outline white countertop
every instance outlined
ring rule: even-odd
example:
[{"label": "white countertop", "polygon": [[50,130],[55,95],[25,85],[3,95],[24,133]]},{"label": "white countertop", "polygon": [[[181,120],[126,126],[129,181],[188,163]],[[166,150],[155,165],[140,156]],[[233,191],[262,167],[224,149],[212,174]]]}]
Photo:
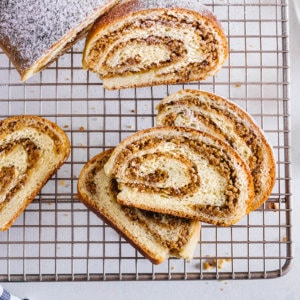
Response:
[{"label": "white countertop", "polygon": [[3,287],[10,291],[11,293],[21,297],[27,297],[31,300],[51,300],[70,299],[74,300],[85,299],[104,299],[112,297],[115,299],[186,299],[218,299],[219,296],[223,299],[270,299],[274,300],[279,299],[299,299],[300,291],[300,283],[299,279],[300,273],[300,236],[297,229],[300,228],[300,183],[300,141],[299,137],[300,125],[300,99],[298,99],[300,94],[300,37],[299,32],[300,28],[295,15],[295,10],[291,2],[290,9],[290,72],[291,123],[292,169],[292,206],[293,210],[292,217],[293,230],[292,228],[293,254],[294,258],[292,267],[288,274],[280,278],[263,280],[194,281],[129,282],[56,282],[16,283],[2,283]]}]

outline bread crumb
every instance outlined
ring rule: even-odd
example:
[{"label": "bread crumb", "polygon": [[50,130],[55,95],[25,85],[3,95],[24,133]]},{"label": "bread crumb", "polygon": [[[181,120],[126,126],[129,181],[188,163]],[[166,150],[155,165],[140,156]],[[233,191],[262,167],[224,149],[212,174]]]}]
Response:
[{"label": "bread crumb", "polygon": [[65,186],[65,181],[63,180],[61,180],[60,183],[61,186]]},{"label": "bread crumb", "polygon": [[208,270],[212,268],[216,268],[221,269],[223,268],[225,263],[227,262],[231,262],[231,258],[227,258],[223,259],[208,259],[204,262],[203,266],[205,270]]},{"label": "bread crumb", "polygon": [[270,202],[268,202],[267,208],[270,210],[278,210],[279,208],[279,207],[278,203]]},{"label": "bread crumb", "polygon": [[241,87],[241,83],[236,83],[235,86],[237,88]]},{"label": "bread crumb", "polygon": [[69,125],[64,125],[63,128],[69,128]]},{"label": "bread crumb", "polygon": [[131,113],[135,113],[135,109],[131,109]]},{"label": "bread crumb", "polygon": [[286,236],[282,236],[284,237],[282,238],[283,242],[287,242],[287,237]]},{"label": "bread crumb", "polygon": [[132,129],[132,125],[127,125],[126,128],[131,129]]},{"label": "bread crumb", "polygon": [[80,131],[84,131],[85,129],[82,125],[79,129]]}]

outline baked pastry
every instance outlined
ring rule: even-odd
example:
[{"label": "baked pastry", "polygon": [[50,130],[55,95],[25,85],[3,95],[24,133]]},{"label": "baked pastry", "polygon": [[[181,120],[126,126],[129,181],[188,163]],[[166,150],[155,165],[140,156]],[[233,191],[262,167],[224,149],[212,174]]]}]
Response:
[{"label": "baked pastry", "polygon": [[116,180],[120,191],[117,196],[117,201],[121,204],[147,210],[174,215],[179,217],[188,218],[223,226],[231,225],[239,221],[248,211],[248,207],[254,196],[252,178],[250,172],[245,163],[235,151],[226,143],[209,134],[186,127],[171,127],[166,126],[142,130],[128,137],[117,146],[104,167],[105,173]]},{"label": "baked pastry", "polygon": [[6,1],[1,1],[0,18],[0,46],[9,57],[21,76],[21,80],[24,81],[34,74],[40,71],[69,49],[80,39],[84,37],[91,26],[96,19],[120,0],[88,0],[84,1],[70,0],[55,1],[47,0],[8,0]]},{"label": "baked pastry", "polygon": [[0,121],[0,230],[7,230],[34,198],[48,180],[69,156],[70,150],[70,146],[69,141],[65,133],[57,125],[46,119],[35,116],[16,116]]},{"label": "baked pastry", "polygon": [[203,91],[195,90],[182,90],[168,96],[157,105],[158,113],[155,124],[163,126],[167,125],[184,126],[206,131],[228,142],[240,155],[243,158],[250,168],[254,183],[255,196],[250,206],[250,210],[254,210],[261,206],[268,198],[274,186],[276,177],[276,167],[272,149],[263,132],[256,124],[248,113],[232,102],[217,95]]},{"label": "baked pastry", "polygon": [[78,182],[78,190],[81,201],[105,222],[109,224],[140,252],[154,264],[159,264],[171,256],[190,259],[192,258],[199,238],[200,230],[200,222],[144,211],[131,207],[122,206],[116,202],[116,196],[118,192],[115,180],[106,176],[104,172],[103,167],[111,155],[112,150],[107,150],[91,159],[84,167],[81,172]]},{"label": "baked pastry", "polygon": [[225,62],[228,54],[228,43],[220,24],[212,13],[197,1],[183,0],[179,1],[169,0],[164,1],[158,0],[151,1],[145,0],[129,0],[115,7],[95,24],[87,36],[83,59],[83,68],[97,73],[103,81],[105,89],[116,89],[164,84],[169,84],[203,80],[215,74]]}]

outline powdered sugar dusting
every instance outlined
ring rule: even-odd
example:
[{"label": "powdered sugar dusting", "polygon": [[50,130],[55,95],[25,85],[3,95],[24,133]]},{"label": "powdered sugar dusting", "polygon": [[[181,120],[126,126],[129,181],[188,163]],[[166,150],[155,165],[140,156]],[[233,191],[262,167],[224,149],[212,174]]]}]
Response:
[{"label": "powdered sugar dusting", "polygon": [[50,48],[63,38],[67,33],[81,24],[94,10],[100,6],[106,5],[113,0],[86,0],[82,1],[78,0],[9,0],[1,1],[0,6],[0,42],[7,52],[19,58],[18,62],[25,69],[29,67],[38,59]]}]

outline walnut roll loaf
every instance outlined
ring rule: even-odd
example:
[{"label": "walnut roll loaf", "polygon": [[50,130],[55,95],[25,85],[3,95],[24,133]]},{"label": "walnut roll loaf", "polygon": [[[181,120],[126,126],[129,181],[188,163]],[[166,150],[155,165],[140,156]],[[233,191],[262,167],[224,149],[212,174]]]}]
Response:
[{"label": "walnut roll loaf", "polygon": [[228,53],[228,46],[226,37],[216,17],[205,7],[197,1],[183,0],[179,1],[169,0],[163,1],[129,0],[115,7],[95,24],[87,37],[83,59],[83,67],[97,73],[102,80],[105,88],[112,89],[189,82],[203,80],[215,74],[225,63]]}]

